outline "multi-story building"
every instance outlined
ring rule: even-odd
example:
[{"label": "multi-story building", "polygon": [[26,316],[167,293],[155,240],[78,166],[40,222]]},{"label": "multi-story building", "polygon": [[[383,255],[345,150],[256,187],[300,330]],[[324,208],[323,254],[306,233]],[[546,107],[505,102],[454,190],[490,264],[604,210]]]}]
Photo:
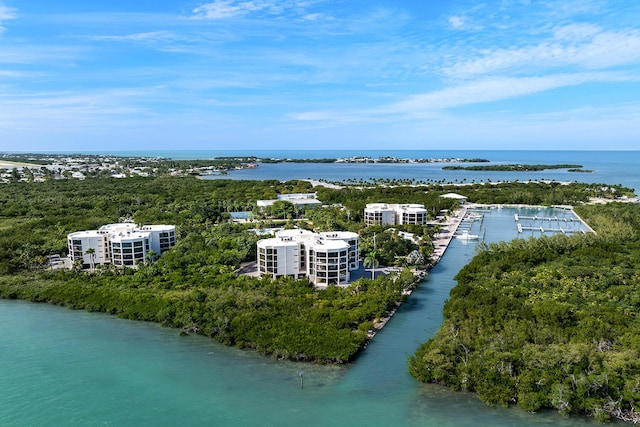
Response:
[{"label": "multi-story building", "polygon": [[174,225],[144,225],[138,229],[138,231],[150,233],[150,249],[158,255],[161,254],[176,244],[176,230]]},{"label": "multi-story building", "polygon": [[132,266],[147,259],[149,254],[154,254],[158,256],[176,244],[176,231],[174,225],[146,225],[138,228],[134,223],[124,222],[125,223],[108,224],[101,227],[97,230],[90,230],[75,232],[68,235],[69,257],[72,265],[78,261],[86,268],[101,264],[112,264],[120,266]]},{"label": "multi-story building", "polygon": [[347,242],[349,245],[348,255],[349,267],[352,270],[357,270],[359,267],[359,235],[353,232],[337,231],[331,232],[323,232],[319,234],[327,240],[338,240]]},{"label": "multi-story building", "polygon": [[359,237],[357,233],[343,232],[314,233],[306,230],[295,229],[279,231],[274,238],[260,240],[257,244],[258,254],[258,270],[261,275],[270,274],[276,277],[289,276],[297,278],[307,277],[315,284],[321,286],[332,284],[342,285],[350,283],[351,272],[359,267],[358,254]]},{"label": "multi-story building", "polygon": [[423,205],[419,204],[398,204],[372,203],[365,206],[364,213],[365,224],[368,226],[375,225],[397,225],[410,224],[425,225],[427,221],[427,211]]},{"label": "multi-story building", "polygon": [[110,241],[112,258],[111,261],[114,265],[121,266],[133,266],[140,262],[144,261],[150,251],[150,236],[148,232],[143,232],[135,230],[124,233],[119,233],[111,237]]}]

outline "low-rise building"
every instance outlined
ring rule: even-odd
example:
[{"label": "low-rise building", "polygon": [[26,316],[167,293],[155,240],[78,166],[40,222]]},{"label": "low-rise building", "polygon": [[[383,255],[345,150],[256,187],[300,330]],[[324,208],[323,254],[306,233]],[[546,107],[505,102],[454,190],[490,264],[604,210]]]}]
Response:
[{"label": "low-rise building", "polygon": [[372,203],[365,206],[364,213],[365,224],[368,226],[377,225],[397,225],[410,224],[425,225],[427,220],[427,211],[423,205],[419,204],[398,204]]},{"label": "low-rise building", "polygon": [[466,203],[468,199],[467,197],[456,193],[449,193],[442,195],[439,197],[456,200],[457,201],[462,205],[466,204]]},{"label": "low-rise building", "polygon": [[97,230],[88,230],[75,232],[68,235],[69,258],[72,265],[77,262],[81,263],[84,269],[103,264],[112,264],[120,266],[133,266],[147,259],[149,255],[155,254],[157,257],[177,243],[175,225],[146,225],[139,227],[129,221],[121,223],[108,224],[101,227]]},{"label": "low-rise building", "polygon": [[258,271],[260,275],[270,274],[276,277],[290,276],[297,278],[308,277],[310,281],[319,286],[325,286],[330,284],[345,285],[350,283],[351,272],[359,267],[358,253],[359,237],[357,233],[343,232],[314,233],[308,230],[294,229],[278,231],[274,238],[260,240],[257,244],[258,253],[257,257]]},{"label": "low-rise building", "polygon": [[304,207],[315,206],[321,206],[322,202],[317,199],[317,193],[292,193],[290,194],[283,194],[277,195],[277,199],[267,200],[257,200],[256,204],[259,207],[267,207],[272,205],[278,201],[286,201],[291,203],[298,208]]}]

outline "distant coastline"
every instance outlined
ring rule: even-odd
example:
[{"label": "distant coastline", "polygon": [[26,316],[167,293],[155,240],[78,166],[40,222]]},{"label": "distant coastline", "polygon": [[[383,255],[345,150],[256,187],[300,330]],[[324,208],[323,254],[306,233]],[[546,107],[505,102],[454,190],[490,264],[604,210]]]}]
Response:
[{"label": "distant coastline", "polygon": [[[442,170],[443,163],[409,163],[400,165],[383,163],[282,163],[276,164],[262,163],[256,168],[234,168],[232,172],[226,173],[211,171],[201,175],[203,179],[225,179],[258,180],[272,179],[282,181],[303,179],[326,180],[346,182],[377,179],[434,183],[466,183],[545,180],[610,183],[617,182],[640,191],[640,176],[637,171],[637,166],[640,162],[640,150],[604,150],[600,151],[550,150],[140,150],[112,150],[108,151],[88,151],[86,156],[99,155],[158,158],[169,158],[176,161],[192,161],[196,159],[214,162],[213,157],[228,156],[256,156],[274,158],[344,158],[352,156],[366,156],[376,158],[391,156],[398,158],[489,158],[493,164],[580,164],[585,168],[578,170],[551,170],[524,172],[476,171],[455,171]],[[1,161],[4,153],[9,157],[16,155],[17,151],[2,151],[0,155]],[[44,155],[44,151],[36,154]]]},{"label": "distant coastline", "polygon": [[189,149],[159,150],[155,149],[141,150],[113,149],[109,150],[4,150],[0,153],[15,154],[21,153],[42,154],[58,154],[71,155],[75,154],[94,155],[109,155],[127,157],[158,157],[178,160],[211,159],[215,157],[242,156],[246,157],[253,156],[264,158],[338,158],[358,156],[366,156],[376,158],[389,156],[403,158],[454,158],[458,157],[471,158],[489,158],[493,161],[508,162],[522,161],[546,163],[551,159],[572,159],[568,162],[576,162],[585,163],[583,158],[593,158],[598,160],[615,159],[620,157],[620,153],[628,153],[632,156],[640,156],[640,150],[509,150],[499,149],[495,150],[455,149],[420,149],[398,150],[353,149],[345,150],[336,149],[320,150],[274,149],[201,149],[195,150]]}]

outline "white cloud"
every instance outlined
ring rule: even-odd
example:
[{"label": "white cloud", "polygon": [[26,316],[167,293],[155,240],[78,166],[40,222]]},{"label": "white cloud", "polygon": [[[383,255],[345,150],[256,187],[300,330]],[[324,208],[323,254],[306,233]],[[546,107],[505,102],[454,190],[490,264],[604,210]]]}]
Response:
[{"label": "white cloud", "polygon": [[34,73],[30,73],[18,71],[4,70],[0,70],[0,77],[7,78],[17,78],[32,77],[38,74]]},{"label": "white cloud", "polygon": [[4,33],[6,31],[6,27],[3,25],[5,21],[11,20],[16,18],[16,10],[13,8],[8,7],[0,4],[0,34]]},{"label": "white cloud", "polygon": [[448,17],[448,21],[449,25],[455,30],[474,31],[478,31],[482,30],[482,26],[476,23],[472,23],[469,17],[465,16],[456,15]]},{"label": "white cloud", "polygon": [[321,13],[314,13],[309,11],[309,9],[319,4],[323,3],[328,0],[216,0],[200,5],[192,10],[192,17],[198,19],[205,19],[218,20],[245,16],[259,12],[271,16],[282,16],[287,15],[290,17],[301,18],[306,21],[313,21],[325,16]]},{"label": "white cloud", "polygon": [[606,5],[606,1],[600,0],[551,0],[540,3],[547,9],[549,17],[553,19],[560,19],[585,14],[601,14]]},{"label": "white cloud", "polygon": [[465,26],[464,18],[463,18],[459,16],[450,16],[448,20],[450,25],[455,29],[461,29]]},{"label": "white cloud", "polygon": [[186,35],[179,34],[169,31],[150,31],[145,33],[136,33],[113,36],[98,36],[88,37],[92,40],[103,41],[126,42],[149,43],[158,43],[162,45],[166,48],[169,48],[174,43],[184,43],[186,42],[191,43],[201,41],[197,38],[190,38]]},{"label": "white cloud", "polygon": [[584,23],[575,23],[557,27],[553,31],[553,37],[558,40],[564,40],[570,42],[576,42],[589,39],[602,31],[602,28],[594,24]]},{"label": "white cloud", "polygon": [[136,33],[118,36],[96,36],[91,39],[98,40],[125,41],[149,42],[153,42],[160,41],[162,42],[183,40],[185,38],[174,33],[167,31],[154,31],[152,32]]},{"label": "white cloud", "polygon": [[312,111],[289,114],[290,118],[300,121],[323,121],[344,122],[347,117],[352,121],[378,121],[382,118],[394,116],[414,117],[431,117],[435,114],[448,109],[476,104],[500,101],[534,94],[559,88],[597,82],[611,82],[640,81],[640,77],[618,73],[600,72],[602,73],[575,73],[551,75],[540,77],[501,77],[483,79],[422,94],[413,95],[404,100],[377,108],[367,110],[342,112],[336,111]]},{"label": "white cloud", "polygon": [[618,73],[574,73],[566,74],[549,75],[540,77],[524,77],[520,78],[510,77],[489,78],[447,88],[429,93],[412,96],[406,100],[382,108],[382,113],[404,113],[409,114],[427,111],[434,111],[468,105],[504,100],[537,93],[562,87],[572,86],[594,82],[629,81],[639,79]]},{"label": "white cloud", "polygon": [[303,16],[303,19],[307,21],[315,21],[321,18],[323,15],[319,13],[311,13]]},{"label": "white cloud", "polygon": [[56,46],[41,46],[23,45],[21,46],[4,46],[0,51],[0,64],[35,64],[72,62],[82,55],[83,48],[66,47]]},{"label": "white cloud", "polygon": [[267,1],[245,1],[223,0],[216,0],[216,1],[199,6],[192,10],[195,17],[205,19],[219,19],[232,18],[238,16],[242,16],[250,13],[267,9],[274,9],[275,5]]},{"label": "white cloud", "polygon": [[636,64],[640,62],[640,31],[636,30],[610,31],[604,31],[593,25],[569,25],[555,30],[553,37],[547,39],[536,45],[518,48],[486,50],[482,57],[469,60],[463,60],[443,69],[444,74],[451,77],[466,78],[482,75],[508,71],[529,73],[533,70],[572,66],[585,67],[589,69],[604,69],[623,65]]},{"label": "white cloud", "polygon": [[294,120],[301,121],[329,121],[327,120],[333,121],[337,119],[335,113],[327,111],[308,111],[310,112],[294,113],[290,114],[289,117]]}]

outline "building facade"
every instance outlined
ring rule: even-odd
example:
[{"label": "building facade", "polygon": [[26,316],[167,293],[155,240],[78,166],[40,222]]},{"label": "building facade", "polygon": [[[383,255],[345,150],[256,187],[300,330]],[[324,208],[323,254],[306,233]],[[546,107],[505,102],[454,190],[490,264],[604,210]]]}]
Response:
[{"label": "building facade", "polygon": [[372,203],[365,206],[364,213],[364,218],[366,226],[379,225],[383,226],[388,225],[397,225],[410,224],[425,225],[427,221],[427,211],[423,205],[419,204],[398,204]]},{"label": "building facade", "polygon": [[358,253],[359,237],[357,233],[345,232],[314,233],[307,230],[294,229],[278,231],[275,237],[258,241],[257,246],[257,260],[259,275],[270,274],[276,277],[288,276],[298,278],[308,277],[311,282],[318,286],[326,286],[330,284],[343,285],[350,283],[351,277],[351,272],[359,267]]},{"label": "building facade", "polygon": [[146,260],[150,254],[158,256],[176,244],[176,231],[174,225],[146,225],[138,228],[134,223],[124,222],[125,223],[107,224],[96,230],[77,231],[68,235],[68,246],[71,265],[78,262],[85,268],[90,268],[103,264],[112,264],[120,266],[134,266]]}]

